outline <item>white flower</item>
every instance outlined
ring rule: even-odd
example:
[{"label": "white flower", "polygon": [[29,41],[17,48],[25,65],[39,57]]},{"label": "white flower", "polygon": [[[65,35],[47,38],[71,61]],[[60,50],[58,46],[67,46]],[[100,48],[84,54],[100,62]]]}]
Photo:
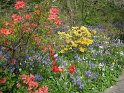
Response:
[{"label": "white flower", "polygon": [[55,54],[54,57],[58,57],[58,54]]},{"label": "white flower", "polygon": [[99,46],[99,48],[103,49],[103,46]]},{"label": "white flower", "polygon": [[120,53],[121,56],[124,56],[124,52],[122,50]]}]

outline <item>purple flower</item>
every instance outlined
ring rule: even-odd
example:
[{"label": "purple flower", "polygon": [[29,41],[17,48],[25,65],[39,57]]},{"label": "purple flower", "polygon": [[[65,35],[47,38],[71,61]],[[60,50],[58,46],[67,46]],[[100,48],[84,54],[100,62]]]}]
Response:
[{"label": "purple flower", "polygon": [[45,60],[45,64],[49,64],[47,63],[50,62],[50,59],[49,58]]},{"label": "purple flower", "polygon": [[95,68],[95,64],[94,64],[90,62],[89,65],[91,68]]},{"label": "purple flower", "polygon": [[31,67],[34,63],[35,62],[28,62],[28,63]]},{"label": "purple flower", "polygon": [[35,80],[38,80],[39,81],[43,79],[40,75],[41,74],[36,74],[35,76]]},{"label": "purple flower", "polygon": [[39,56],[38,58],[38,62],[41,62],[42,60],[42,56]]},{"label": "purple flower", "polygon": [[88,71],[85,73],[86,76],[91,77],[92,73]]},{"label": "purple flower", "polygon": [[79,87],[79,89],[83,89],[84,88],[84,84],[80,84]]}]

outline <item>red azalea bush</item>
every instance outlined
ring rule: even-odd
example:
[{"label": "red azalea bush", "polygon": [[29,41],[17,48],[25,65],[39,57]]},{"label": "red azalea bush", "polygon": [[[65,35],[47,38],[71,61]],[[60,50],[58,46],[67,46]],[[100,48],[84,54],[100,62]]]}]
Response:
[{"label": "red azalea bush", "polygon": [[[34,81],[35,79],[34,75],[30,74],[30,71],[27,70],[28,66],[26,67],[25,68],[27,72],[28,74],[29,72],[30,76],[27,76],[27,75],[23,73],[23,68],[24,70],[23,64],[26,58],[26,55],[31,55],[33,54],[32,50],[36,52],[39,52],[40,54],[49,53],[49,51],[53,51],[51,53],[55,53],[53,52],[54,45],[52,39],[54,37],[54,33],[51,29],[51,26],[55,25],[56,26],[60,26],[61,24],[61,22],[59,16],[59,9],[56,7],[51,7],[50,4],[49,4],[45,2],[42,3],[42,6],[37,4],[32,8],[32,12],[28,12],[28,4],[23,1],[24,0],[20,0],[16,2],[15,7],[16,12],[11,15],[12,16],[6,19],[7,20],[2,20],[2,25],[0,29],[0,47],[2,50],[3,54],[1,55],[0,56],[0,64],[2,64],[2,71],[0,77],[0,86],[0,90],[4,92],[10,92],[14,91],[14,89],[22,87],[23,84],[26,84],[27,86],[27,91],[33,90],[37,90],[33,92],[36,93],[48,93],[48,87],[46,86],[42,87],[38,89],[39,85],[38,82]],[[23,81],[24,82],[21,84],[17,82],[20,82],[19,75],[22,73],[21,77]],[[55,56],[51,56],[51,60],[55,60]],[[57,67],[59,69],[59,73],[60,72],[64,71],[61,68]],[[14,78],[15,78],[12,82],[9,77]],[[8,85],[5,84],[9,84],[8,82],[10,82],[11,86],[10,84],[8,89]],[[9,68],[5,68],[6,65]],[[50,68],[54,68],[56,67],[52,67]]]}]

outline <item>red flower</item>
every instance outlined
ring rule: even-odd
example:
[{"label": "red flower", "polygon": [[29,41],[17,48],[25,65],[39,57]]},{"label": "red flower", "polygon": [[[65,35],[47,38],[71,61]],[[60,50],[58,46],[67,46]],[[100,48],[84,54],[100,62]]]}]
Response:
[{"label": "red flower", "polygon": [[53,49],[51,50],[49,51],[54,54],[55,50]]},{"label": "red flower", "polygon": [[72,65],[69,69],[69,71],[72,75],[74,73],[75,69],[75,65]]},{"label": "red flower", "polygon": [[12,64],[15,64],[16,63],[16,59],[12,58]]},{"label": "red flower", "polygon": [[24,7],[25,3],[22,1],[17,1],[15,5],[16,10],[20,10],[19,9]]},{"label": "red flower", "polygon": [[4,77],[4,78],[0,80],[0,84],[5,84],[7,79],[7,77]]},{"label": "red flower", "polygon": [[59,70],[58,66],[53,66],[52,69],[54,72],[59,72]]},{"label": "red flower", "polygon": [[55,60],[55,57],[53,55],[52,60]]},{"label": "red flower", "polygon": [[49,54],[51,55],[49,56],[54,57],[54,54],[52,53]]},{"label": "red flower", "polygon": [[61,25],[61,21],[58,19],[56,19],[55,22],[56,25],[60,26]]},{"label": "red flower", "polygon": [[52,66],[55,66],[56,64],[56,62],[52,62]]},{"label": "red flower", "polygon": [[54,7],[49,10],[50,14],[58,14],[59,10],[58,8]]}]

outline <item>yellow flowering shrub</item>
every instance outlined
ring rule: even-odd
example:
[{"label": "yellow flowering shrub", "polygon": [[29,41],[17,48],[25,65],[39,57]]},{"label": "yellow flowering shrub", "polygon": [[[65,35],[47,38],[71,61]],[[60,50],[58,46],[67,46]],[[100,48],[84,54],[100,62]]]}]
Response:
[{"label": "yellow flowering shrub", "polygon": [[85,52],[87,49],[87,47],[93,43],[92,36],[97,32],[94,30],[93,29],[92,34],[86,27],[82,26],[80,27],[72,27],[68,33],[64,32],[58,32],[59,38],[62,42],[62,45],[60,45],[61,49],[59,52],[60,53],[64,53],[71,50],[75,49],[81,52]]}]

